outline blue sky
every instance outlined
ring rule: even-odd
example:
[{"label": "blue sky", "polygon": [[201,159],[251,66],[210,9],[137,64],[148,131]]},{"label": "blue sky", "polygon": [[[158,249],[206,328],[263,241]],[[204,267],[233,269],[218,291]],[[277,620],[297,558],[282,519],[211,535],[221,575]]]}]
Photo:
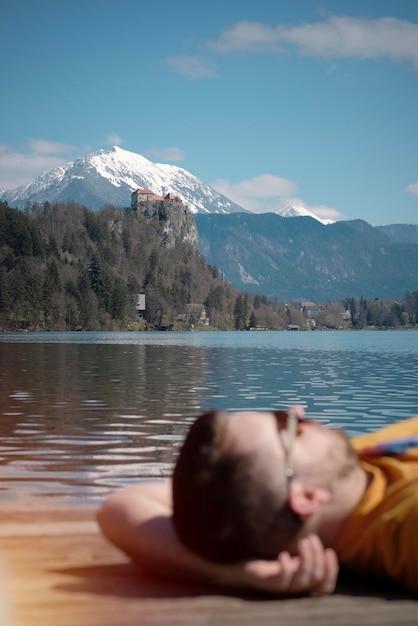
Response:
[{"label": "blue sky", "polygon": [[184,168],[246,208],[258,212],[275,211],[290,203],[302,205],[323,217],[335,219],[364,219],[373,225],[418,222],[418,3],[414,0],[164,0],[156,1],[58,0],[15,0],[4,5],[0,22],[0,65],[3,88],[0,104],[0,188],[9,189],[32,180],[42,172],[99,149],[110,149],[114,144],[158,162],[172,163]]}]

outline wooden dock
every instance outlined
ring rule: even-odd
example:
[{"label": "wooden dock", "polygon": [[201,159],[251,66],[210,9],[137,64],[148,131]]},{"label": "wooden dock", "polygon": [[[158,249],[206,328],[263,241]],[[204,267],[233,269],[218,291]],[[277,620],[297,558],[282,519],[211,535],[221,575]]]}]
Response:
[{"label": "wooden dock", "polygon": [[148,577],[101,537],[95,522],[94,508],[74,507],[70,509],[33,506],[25,507],[2,502],[0,514],[0,558],[1,562],[0,609],[0,626],[239,626],[374,625],[418,625],[418,603],[416,599],[393,589],[375,588],[348,580],[340,582],[336,593],[331,596],[284,599],[246,595],[230,595],[217,590],[190,586]]}]

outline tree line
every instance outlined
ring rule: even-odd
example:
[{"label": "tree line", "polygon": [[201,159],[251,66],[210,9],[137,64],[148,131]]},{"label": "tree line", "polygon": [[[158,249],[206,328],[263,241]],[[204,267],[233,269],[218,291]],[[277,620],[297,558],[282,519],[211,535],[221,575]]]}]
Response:
[{"label": "tree line", "polygon": [[418,323],[418,291],[406,293],[401,301],[390,297],[384,301],[377,298],[367,300],[362,297],[358,298],[352,297],[346,299],[340,303],[328,303],[316,317],[316,324],[332,328],[350,327],[356,329],[361,329],[367,327],[382,328],[380,329],[415,327]]},{"label": "tree line", "polygon": [[[204,304],[211,328],[240,330],[255,328],[281,329],[293,325],[309,328],[305,313],[298,303],[285,303],[276,298],[239,292],[225,280],[215,265],[209,265],[192,245],[178,238],[174,247],[165,246],[164,220],[110,206],[94,212],[75,202],[46,203],[29,205],[22,212],[0,201],[0,330],[85,330],[154,329],[164,327],[176,329],[188,328],[192,320],[187,317],[187,305],[193,303]],[[388,327],[416,325],[418,311],[418,293],[407,294],[401,302],[382,303],[377,299],[371,302],[349,298],[343,302],[326,304],[318,316],[316,327],[342,327],[341,310],[350,312],[350,327],[359,328],[369,325]],[[146,295],[146,308],[143,321],[138,322],[135,306],[138,292]]]}]

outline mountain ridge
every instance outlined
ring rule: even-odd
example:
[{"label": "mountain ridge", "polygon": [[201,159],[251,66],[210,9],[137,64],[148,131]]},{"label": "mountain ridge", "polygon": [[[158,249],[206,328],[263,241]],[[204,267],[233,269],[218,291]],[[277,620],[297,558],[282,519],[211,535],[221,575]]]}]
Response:
[{"label": "mountain ridge", "polygon": [[401,297],[406,291],[417,289],[418,226],[397,224],[375,227],[362,220],[332,222],[321,219],[301,206],[287,206],[284,211],[259,214],[244,210],[185,170],[173,165],[154,163],[142,156],[114,146],[110,151],[101,150],[44,173],[26,185],[0,195],[0,199],[17,208],[72,201],[94,210],[108,206],[127,208],[131,205],[131,195],[138,188],[149,189],[158,196],[174,193],[179,196],[196,221],[199,238],[199,249],[208,262],[217,266],[236,289],[287,299],[330,301],[350,295],[368,297]]},{"label": "mountain ridge", "polygon": [[311,217],[288,219],[273,213],[256,215],[234,213],[229,215],[195,215],[199,236],[200,251],[208,263],[215,263],[235,288],[252,293],[264,294],[286,300],[334,301],[351,295],[368,298],[401,297],[405,292],[418,290],[418,243],[398,241],[363,220],[341,221],[326,226]]},{"label": "mountain ridge", "polygon": [[84,204],[87,208],[95,210],[110,204],[120,207],[129,206],[132,192],[139,188],[148,188],[158,195],[165,195],[169,192],[179,195],[192,213],[218,213],[245,212],[245,209],[227,198],[186,170],[175,165],[155,163],[138,154],[114,146],[110,151],[100,150],[43,173],[27,184],[0,194],[0,199],[17,208],[24,208],[27,203],[73,201]]}]

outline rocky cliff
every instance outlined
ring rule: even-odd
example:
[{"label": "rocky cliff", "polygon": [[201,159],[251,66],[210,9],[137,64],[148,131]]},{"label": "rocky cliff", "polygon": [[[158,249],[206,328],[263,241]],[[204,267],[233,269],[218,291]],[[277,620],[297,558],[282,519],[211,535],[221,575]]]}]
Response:
[{"label": "rocky cliff", "polygon": [[163,232],[162,239],[163,245],[167,248],[173,248],[178,240],[188,244],[198,252],[199,242],[198,232],[195,219],[188,207],[184,205],[180,199],[175,200],[149,200],[137,203],[133,210],[141,213],[148,218],[155,218],[163,223]]}]

